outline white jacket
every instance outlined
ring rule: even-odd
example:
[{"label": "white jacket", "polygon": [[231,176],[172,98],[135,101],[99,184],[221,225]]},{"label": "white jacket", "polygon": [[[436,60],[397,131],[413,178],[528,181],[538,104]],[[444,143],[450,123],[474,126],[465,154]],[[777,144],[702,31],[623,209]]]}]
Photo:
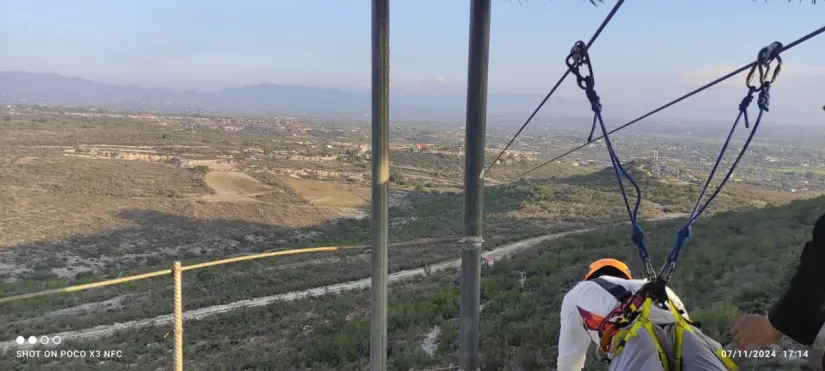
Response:
[{"label": "white jacket", "polygon": [[[598,346],[599,338],[597,329],[603,318],[620,304],[613,295],[596,283],[591,281],[582,281],[570,290],[564,297],[560,313],[560,334],[558,344],[557,370],[562,371],[579,371],[583,369],[590,343],[595,342]],[[656,307],[652,307],[648,317],[654,323],[661,324],[674,323],[675,319],[670,311]],[[635,294],[648,280],[629,280],[606,276],[602,276],[605,280],[624,287]],[[681,301],[669,287],[667,292],[677,309],[684,311],[683,316],[689,319]]]}]

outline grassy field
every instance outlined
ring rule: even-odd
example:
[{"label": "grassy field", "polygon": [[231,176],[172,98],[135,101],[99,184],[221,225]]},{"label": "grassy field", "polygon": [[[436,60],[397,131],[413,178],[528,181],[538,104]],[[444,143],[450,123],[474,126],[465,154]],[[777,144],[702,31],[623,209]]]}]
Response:
[{"label": "grassy field", "polygon": [[206,175],[205,180],[208,186],[212,188],[218,195],[224,194],[245,197],[260,195],[269,192],[271,189],[257,180],[241,172],[213,172]]},{"label": "grassy field", "polygon": [[812,173],[821,175],[825,175],[825,169],[813,167],[781,167],[779,168],[769,168],[770,171],[779,172],[786,173],[784,172],[795,173],[799,173],[803,174],[808,173]]},{"label": "grassy field", "polygon": [[315,205],[355,208],[364,206],[366,202],[365,200],[352,192],[347,190],[344,186],[327,182],[284,177],[283,182],[287,184],[303,197]]}]

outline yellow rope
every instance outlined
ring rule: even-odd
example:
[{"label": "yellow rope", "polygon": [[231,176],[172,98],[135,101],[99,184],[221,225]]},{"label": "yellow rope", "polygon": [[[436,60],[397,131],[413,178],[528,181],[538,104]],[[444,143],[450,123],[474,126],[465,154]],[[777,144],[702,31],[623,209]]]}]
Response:
[{"label": "yellow rope", "polygon": [[63,288],[53,289],[2,298],[0,298],[0,303],[2,303],[38,297],[52,294],[73,292],[123,283],[133,281],[167,275],[171,274],[171,269],[167,269],[165,270],[157,271],[136,275],[86,284],[71,286]]},{"label": "yellow rope", "polygon": [[[157,271],[97,282],[66,287],[62,288],[45,290],[32,293],[18,295],[0,298],[0,304],[15,301],[55,294],[73,292],[108,286],[122,283],[172,274],[171,269]],[[244,261],[270,257],[319,252],[330,252],[347,249],[362,249],[371,248],[371,245],[354,245],[350,246],[331,246],[272,251],[262,253],[247,255],[200,263],[184,266],[180,270],[185,271]],[[455,241],[455,237],[431,239],[426,238],[412,241],[394,243],[388,244],[388,247],[394,247],[417,244],[446,242]]]},{"label": "yellow rope", "polygon": [[243,261],[263,258],[277,256],[291,255],[304,253],[321,252],[333,252],[342,248],[339,246],[331,246],[327,247],[318,247],[299,249],[285,250],[249,255],[213,261],[207,262],[184,266],[181,270],[185,271],[214,266]]},{"label": "yellow rope", "polygon": [[[62,293],[74,292],[113,285],[122,283],[172,274],[172,269],[167,269],[163,270],[151,272],[92,283],[72,286],[62,288],[45,290],[36,292],[0,298],[0,304],[3,303]],[[258,259],[267,257],[289,255],[316,252],[327,252],[339,250],[343,247],[332,246],[330,247],[319,247],[278,251],[251,255],[200,263],[182,267],[182,271],[208,267],[230,263],[248,260]]]},{"label": "yellow rope", "polygon": [[173,265],[174,287],[174,296],[173,301],[175,329],[174,330],[175,335],[174,340],[174,371],[183,371],[183,329],[182,276],[182,269],[181,262],[177,261]]}]

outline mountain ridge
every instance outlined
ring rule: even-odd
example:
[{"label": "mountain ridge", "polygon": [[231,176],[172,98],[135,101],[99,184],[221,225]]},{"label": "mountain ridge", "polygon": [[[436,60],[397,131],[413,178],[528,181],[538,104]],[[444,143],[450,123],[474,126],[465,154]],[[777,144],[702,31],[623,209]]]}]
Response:
[{"label": "mountain ridge", "polygon": [[[345,119],[367,119],[370,113],[371,95],[369,91],[351,92],[333,88],[278,84],[270,82],[208,91],[180,90],[164,87],[142,87],[135,85],[113,85],[78,77],[69,77],[53,73],[36,73],[21,71],[0,71],[0,104],[68,105],[73,106],[131,110],[140,112],[151,111],[162,113],[204,113],[227,114],[332,116]],[[408,119],[461,120],[465,114],[466,97],[464,92],[435,92],[428,93],[391,92],[391,114],[394,119]],[[492,116],[511,115],[517,117],[525,116],[534,109],[544,96],[536,94],[506,93],[490,92],[488,96],[488,114]],[[554,96],[546,105],[542,112],[552,112],[553,116],[584,116],[589,112],[585,102]]]}]

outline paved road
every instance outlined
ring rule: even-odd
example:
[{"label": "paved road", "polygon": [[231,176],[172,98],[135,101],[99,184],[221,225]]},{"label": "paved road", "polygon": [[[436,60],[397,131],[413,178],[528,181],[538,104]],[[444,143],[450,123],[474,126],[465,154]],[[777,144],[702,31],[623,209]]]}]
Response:
[{"label": "paved road", "polygon": [[[358,280],[276,295],[243,300],[224,305],[219,305],[184,311],[184,320],[193,320],[242,308],[264,306],[277,301],[283,301],[294,300],[305,297],[314,297],[332,293],[368,288],[371,283],[371,278]],[[86,340],[108,336],[123,330],[151,326],[167,325],[173,322],[173,314],[108,325],[103,325],[85,329],[46,335],[52,338],[57,335],[63,340]],[[530,238],[481,253],[486,257],[501,258],[548,240],[557,239],[564,236],[586,232],[593,229],[584,229]],[[411,278],[415,276],[425,274],[425,269],[422,267],[389,274],[388,281],[392,282]],[[460,258],[435,264],[430,266],[431,272],[460,267]],[[14,341],[0,342],[0,349],[5,350],[18,348],[28,348],[30,345],[19,345]],[[662,220],[688,216],[687,214],[669,214],[654,220]],[[44,334],[34,334],[39,337]]]},{"label": "paved road", "polygon": [[[439,172],[424,168],[410,166],[398,165],[389,165],[393,168],[404,170],[421,172],[431,174],[426,176],[418,174],[413,174],[416,176],[433,180],[449,183],[456,185],[463,185],[462,181],[449,180],[441,177],[433,177],[432,174],[436,174]],[[498,185],[503,183],[502,181],[487,177],[485,177],[485,185],[489,185],[491,186]]]}]

